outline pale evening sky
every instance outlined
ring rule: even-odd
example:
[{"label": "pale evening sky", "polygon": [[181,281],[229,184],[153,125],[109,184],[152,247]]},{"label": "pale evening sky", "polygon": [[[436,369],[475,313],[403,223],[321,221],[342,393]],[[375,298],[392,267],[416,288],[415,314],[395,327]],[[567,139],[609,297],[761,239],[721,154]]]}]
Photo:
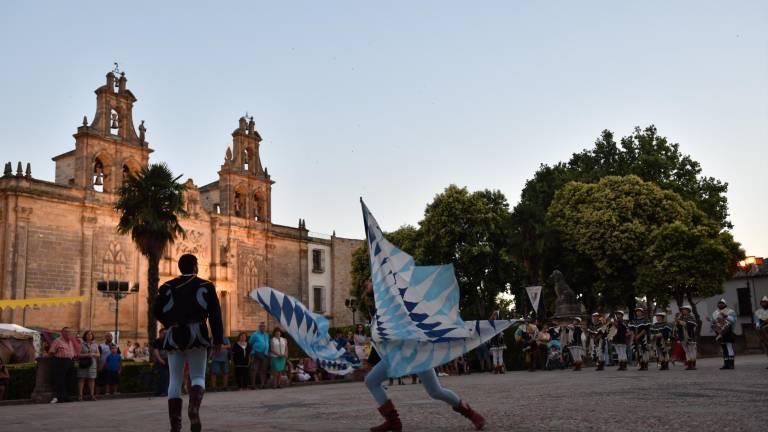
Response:
[{"label": "pale evening sky", "polygon": [[364,236],[358,199],[362,195],[386,231],[421,220],[425,204],[451,182],[474,189],[501,189],[514,206],[525,183],[541,163],[555,163],[590,145],[605,127],[622,136],[650,123],[703,165],[704,174],[728,182],[733,233],[750,254],[768,256],[766,148],[768,133],[768,2],[666,1],[623,2],[607,1],[451,2],[447,1],[347,2],[27,2],[11,0],[0,3],[0,139],[3,161],[31,162],[34,177],[54,180],[52,156],[74,149],[72,135],[84,116],[93,117],[96,90],[116,60],[126,73],[129,88],[138,98],[133,119],[146,121],[153,161],[164,161],[200,186],[215,180],[238,118],[248,111],[263,139],[261,157],[273,178],[273,222],[293,226],[303,217],[311,231],[360,238]]}]

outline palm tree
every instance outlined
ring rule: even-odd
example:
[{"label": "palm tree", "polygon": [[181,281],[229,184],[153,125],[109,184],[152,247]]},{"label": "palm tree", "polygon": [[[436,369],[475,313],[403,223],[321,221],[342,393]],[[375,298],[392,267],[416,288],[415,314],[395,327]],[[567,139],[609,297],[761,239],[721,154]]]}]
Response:
[{"label": "palm tree", "polygon": [[148,338],[151,342],[155,340],[157,329],[157,323],[152,313],[152,307],[158,294],[159,274],[159,263],[166,247],[174,242],[179,235],[184,238],[186,234],[179,222],[179,217],[186,217],[183,193],[186,189],[185,185],[178,182],[181,176],[175,177],[166,164],[160,163],[143,167],[138,174],[128,173],[118,192],[119,196],[115,208],[121,216],[117,228],[119,234],[130,234],[140,252],[148,259],[148,278],[147,291],[148,313]]}]

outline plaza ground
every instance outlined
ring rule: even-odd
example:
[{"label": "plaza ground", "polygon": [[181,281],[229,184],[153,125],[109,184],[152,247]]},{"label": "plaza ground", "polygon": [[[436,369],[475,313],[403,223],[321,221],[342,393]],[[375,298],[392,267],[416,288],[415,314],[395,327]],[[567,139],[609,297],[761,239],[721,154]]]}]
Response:
[{"label": "plaza ground", "polygon": [[[684,371],[680,364],[666,372],[656,370],[619,372],[612,368],[603,372],[592,371],[513,372],[503,375],[481,374],[443,378],[442,383],[466,399],[488,419],[487,431],[651,431],[674,430],[701,431],[765,431],[768,423],[768,357],[753,355],[738,357],[735,371],[720,371],[721,359],[703,359],[698,362],[699,371]],[[206,394],[202,410],[204,431],[364,431],[380,421],[373,401],[362,382],[328,385],[304,386],[271,391],[211,392]],[[127,398],[114,400],[50,405],[25,405],[0,407],[0,431],[120,431],[151,432],[168,430],[165,399]],[[390,395],[400,411],[406,431],[472,431],[470,423],[443,403],[430,400],[419,384],[390,387]],[[189,430],[185,413],[184,428]]]}]

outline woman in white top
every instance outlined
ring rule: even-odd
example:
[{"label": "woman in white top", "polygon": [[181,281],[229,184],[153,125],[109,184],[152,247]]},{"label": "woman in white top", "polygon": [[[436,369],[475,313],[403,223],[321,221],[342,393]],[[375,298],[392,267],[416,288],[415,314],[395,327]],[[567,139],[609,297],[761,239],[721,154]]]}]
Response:
[{"label": "woman in white top", "polygon": [[271,371],[272,375],[273,383],[273,388],[280,388],[280,378],[285,369],[288,354],[287,345],[287,340],[281,336],[281,330],[278,328],[274,328],[270,344]]}]

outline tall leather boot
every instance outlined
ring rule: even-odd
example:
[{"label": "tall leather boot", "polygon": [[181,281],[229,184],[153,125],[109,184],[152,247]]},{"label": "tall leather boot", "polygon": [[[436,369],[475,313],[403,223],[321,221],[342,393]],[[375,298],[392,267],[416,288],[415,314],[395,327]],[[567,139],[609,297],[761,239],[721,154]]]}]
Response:
[{"label": "tall leather boot", "polygon": [[170,432],[181,432],[182,424],[182,410],[183,402],[181,398],[173,398],[168,400],[168,411],[170,426]]},{"label": "tall leather boot", "polygon": [[453,410],[459,413],[463,416],[469,419],[473,424],[476,430],[481,430],[485,427],[486,422],[482,415],[473,410],[466,402],[461,401],[457,407],[453,407]]},{"label": "tall leather boot", "polygon": [[729,369],[728,364],[729,366],[729,361],[726,359],[724,359],[724,361],[723,365],[720,369],[720,370],[724,370]]},{"label": "tall leather boot", "polygon": [[203,387],[196,385],[191,387],[189,394],[189,399],[188,416],[190,420],[190,430],[193,432],[201,432],[201,424],[199,414],[200,405],[201,405],[203,397],[205,391]]},{"label": "tall leather boot", "polygon": [[605,362],[599,361],[597,365],[597,367],[596,371],[603,371],[604,369]]},{"label": "tall leather boot", "polygon": [[370,428],[370,432],[398,432],[402,431],[402,426],[399,415],[392,402],[389,399],[385,404],[377,409],[385,420],[385,422],[378,426]]},{"label": "tall leather boot", "polygon": [[661,366],[660,370],[669,370],[668,363],[669,362],[663,361],[665,362],[661,362]]},{"label": "tall leather boot", "polygon": [[696,370],[696,360],[692,360],[691,363],[691,370]]},{"label": "tall leather boot", "polygon": [[627,369],[627,362],[625,361],[621,361],[620,363],[619,361],[619,366],[618,370],[622,371],[626,371]]},{"label": "tall leather boot", "polygon": [[573,370],[576,371],[580,371],[582,368],[582,363],[580,362],[576,362],[575,361]]}]

